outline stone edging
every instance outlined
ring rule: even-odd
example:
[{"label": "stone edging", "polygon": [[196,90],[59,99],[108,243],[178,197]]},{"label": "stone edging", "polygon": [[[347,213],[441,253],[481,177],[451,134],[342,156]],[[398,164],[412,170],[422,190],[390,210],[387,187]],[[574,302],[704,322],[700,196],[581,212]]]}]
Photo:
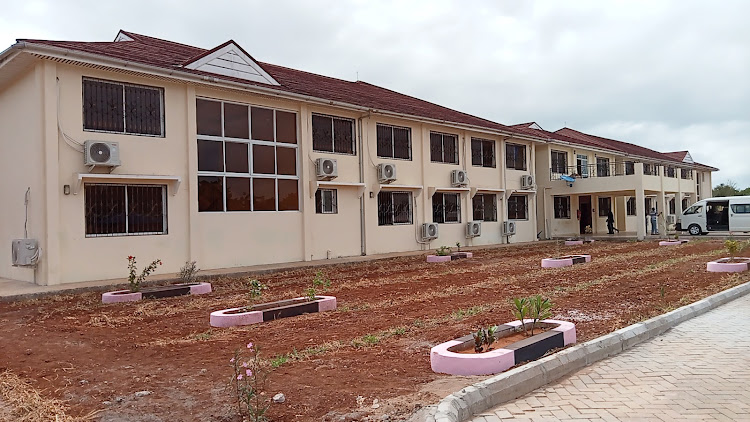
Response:
[{"label": "stone edging", "polygon": [[659,335],[680,323],[700,315],[750,292],[750,283],[745,283],[654,318],[626,327],[585,343],[568,348],[538,360],[508,371],[467,387],[446,397],[437,404],[426,407],[412,417],[409,421],[440,422],[461,422],[476,414],[503,403],[520,397],[562,377],[600,360],[615,355],[636,345]]}]

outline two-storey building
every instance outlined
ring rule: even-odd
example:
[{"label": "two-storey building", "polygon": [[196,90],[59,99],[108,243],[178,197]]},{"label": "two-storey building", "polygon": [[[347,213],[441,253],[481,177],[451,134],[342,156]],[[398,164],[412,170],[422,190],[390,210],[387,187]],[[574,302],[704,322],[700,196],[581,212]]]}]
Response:
[{"label": "two-storey building", "polygon": [[[175,272],[187,261],[196,260],[201,268],[212,269],[435,248],[442,245],[480,245],[537,240],[537,191],[532,177],[539,172],[537,152],[545,138],[360,81],[350,82],[256,61],[232,40],[209,50],[122,31],[113,42],[21,40],[0,54],[0,199],[3,205],[0,242],[0,277],[49,284],[124,277],[127,256],[134,255],[143,263],[160,257],[165,272]],[[35,238],[39,246],[34,267],[12,265],[12,239]]]}]

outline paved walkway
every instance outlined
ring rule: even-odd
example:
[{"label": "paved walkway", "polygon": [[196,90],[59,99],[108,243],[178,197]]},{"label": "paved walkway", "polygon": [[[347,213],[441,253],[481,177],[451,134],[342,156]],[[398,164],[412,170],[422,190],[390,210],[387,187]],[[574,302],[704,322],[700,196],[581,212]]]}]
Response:
[{"label": "paved walkway", "polygon": [[527,421],[675,421],[689,420],[712,421],[750,421],[750,294],[679,325],[662,335],[611,358],[601,361],[581,370],[567,378],[477,415],[470,422]]}]

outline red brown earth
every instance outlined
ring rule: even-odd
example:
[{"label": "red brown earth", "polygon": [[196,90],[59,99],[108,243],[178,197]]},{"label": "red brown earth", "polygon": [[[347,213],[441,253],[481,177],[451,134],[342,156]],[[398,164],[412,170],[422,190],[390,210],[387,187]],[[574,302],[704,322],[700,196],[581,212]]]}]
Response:
[{"label": "red brown earth", "polygon": [[[351,264],[342,264],[321,268],[333,284],[325,294],[337,296],[339,309],[248,326],[221,329],[209,327],[209,312],[249,304],[243,278],[213,278],[214,294],[102,305],[99,293],[67,294],[0,305],[0,370],[11,370],[49,397],[66,400],[69,414],[81,416],[100,410],[94,419],[112,421],[193,420],[210,421],[239,421],[228,385],[231,370],[229,361],[234,351],[252,340],[268,359],[286,354],[288,361],[270,373],[267,397],[283,391],[287,402],[271,405],[268,416],[274,421],[331,421],[404,419],[415,410],[484,377],[454,377],[431,372],[428,353],[432,346],[467,334],[481,326],[512,321],[510,299],[539,293],[553,300],[553,318],[575,322],[580,343],[750,280],[750,274],[706,273],[706,262],[725,256],[720,242],[701,240],[678,246],[659,247],[656,242],[603,242],[569,247],[550,242],[473,250],[474,258],[436,264],[426,263],[423,255]],[[315,268],[266,274],[256,277],[269,287],[262,297],[264,302],[301,296],[311,282]],[[540,269],[540,259],[572,253],[592,254],[593,262],[557,269]],[[135,398],[135,391],[152,391],[148,396]]]}]

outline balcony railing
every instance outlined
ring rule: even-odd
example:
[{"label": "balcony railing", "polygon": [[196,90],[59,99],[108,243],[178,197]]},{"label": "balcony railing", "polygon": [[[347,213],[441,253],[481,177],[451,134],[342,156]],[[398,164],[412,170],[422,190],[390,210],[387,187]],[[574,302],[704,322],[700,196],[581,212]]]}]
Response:
[{"label": "balcony railing", "polygon": [[600,164],[593,164],[562,167],[554,167],[550,169],[550,180],[561,180],[561,176],[565,175],[577,178],[592,178],[631,175],[635,174],[634,162],[628,161],[627,162]]}]

